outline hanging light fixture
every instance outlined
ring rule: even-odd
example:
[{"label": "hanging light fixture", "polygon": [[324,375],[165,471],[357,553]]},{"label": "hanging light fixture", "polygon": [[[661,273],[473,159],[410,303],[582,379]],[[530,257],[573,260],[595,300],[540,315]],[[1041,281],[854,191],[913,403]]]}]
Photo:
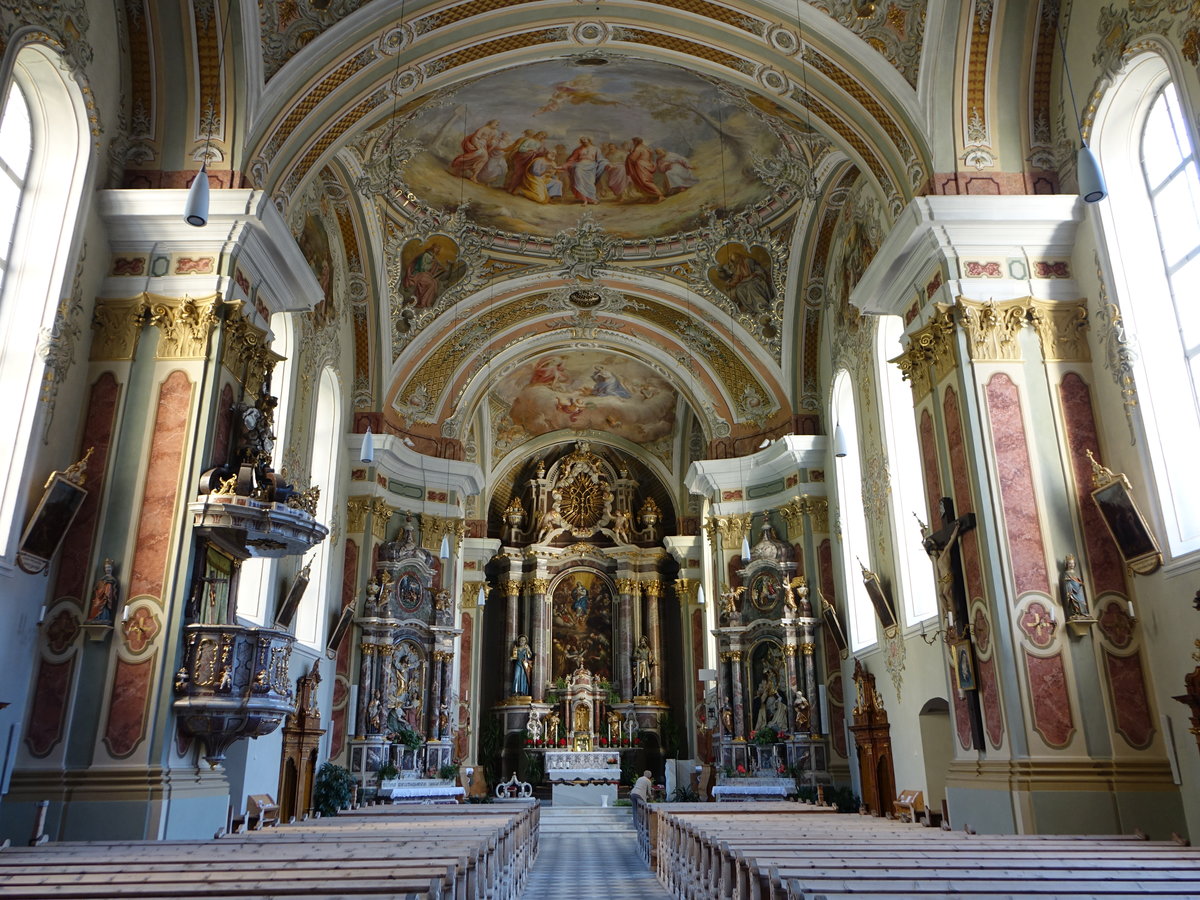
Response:
[{"label": "hanging light fixture", "polygon": [[836,458],[845,458],[848,454],[848,445],[845,433],[839,421],[835,427],[834,436],[834,454]]},{"label": "hanging light fixture", "polygon": [[[195,227],[203,227],[207,225],[209,216],[209,201],[210,187],[207,166],[215,122],[215,98],[210,94],[207,122],[207,131],[201,169],[194,179],[189,189],[183,214],[184,222]],[[220,45],[217,72],[218,85],[223,74],[223,63],[228,37],[228,30],[233,16],[227,15]],[[217,6],[214,5],[212,15],[217,16]]]},{"label": "hanging light fixture", "polygon": [[362,441],[360,452],[360,458],[361,462],[369,464],[374,462],[374,444],[373,435],[370,426],[368,425]]},{"label": "hanging light fixture", "polygon": [[741,556],[744,562],[749,561],[751,554],[751,550],[748,538],[748,533],[743,535],[741,550]]},{"label": "hanging light fixture", "polygon": [[1068,65],[1065,41],[1062,31],[1056,24],[1063,61],[1063,68],[1071,101],[1080,141],[1080,146],[1077,152],[1077,178],[1079,194],[1086,203],[1095,203],[1105,198],[1108,193],[1105,181],[1097,159],[1083,136],[1082,124],[1077,107]]},{"label": "hanging light fixture", "polygon": [[439,555],[440,559],[447,560],[450,558],[451,553],[448,535],[444,533],[442,537]]},{"label": "hanging light fixture", "polygon": [[481,609],[486,606],[486,594],[483,581],[480,585],[477,597],[477,606]]},{"label": "hanging light fixture", "polygon": [[697,588],[696,603],[699,605],[704,605],[706,601],[705,600],[705,594],[702,582]]}]

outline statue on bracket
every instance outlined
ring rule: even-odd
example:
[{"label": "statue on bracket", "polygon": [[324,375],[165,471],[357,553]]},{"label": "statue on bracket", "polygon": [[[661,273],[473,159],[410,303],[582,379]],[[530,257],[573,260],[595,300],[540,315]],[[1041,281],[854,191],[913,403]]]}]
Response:
[{"label": "statue on bracket", "polygon": [[634,654],[635,669],[634,692],[636,696],[648,696],[653,692],[652,671],[656,663],[647,636],[643,635],[640,640],[639,645]]},{"label": "statue on bracket", "polygon": [[1078,619],[1091,617],[1083,583],[1077,570],[1076,556],[1069,554],[1065,558],[1061,583],[1062,587],[1062,601],[1068,617]]},{"label": "statue on bracket", "polygon": [[526,635],[521,635],[512,650],[511,659],[513,661],[512,690],[512,696],[526,696],[530,694],[533,652]]},{"label": "statue on bracket", "polygon": [[113,622],[118,596],[119,585],[113,573],[114,561],[110,558],[106,558],[103,563],[103,574],[97,579],[93,590],[86,620],[86,624],[106,624],[110,626]]}]

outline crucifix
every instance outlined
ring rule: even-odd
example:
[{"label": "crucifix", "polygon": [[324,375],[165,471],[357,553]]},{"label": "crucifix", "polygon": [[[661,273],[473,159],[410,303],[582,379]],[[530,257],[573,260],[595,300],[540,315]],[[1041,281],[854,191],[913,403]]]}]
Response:
[{"label": "crucifix", "polygon": [[[965,641],[969,647],[960,647],[959,652],[969,652],[975,658],[968,618],[968,597],[961,560],[960,545],[962,535],[976,527],[976,516],[970,512],[956,518],[952,499],[944,496],[937,504],[942,526],[934,532],[922,523],[923,546],[935,567],[940,614],[945,617],[947,642],[953,646]],[[962,693],[970,718],[973,745],[975,749],[985,749],[981,708],[977,690],[967,690]]]}]

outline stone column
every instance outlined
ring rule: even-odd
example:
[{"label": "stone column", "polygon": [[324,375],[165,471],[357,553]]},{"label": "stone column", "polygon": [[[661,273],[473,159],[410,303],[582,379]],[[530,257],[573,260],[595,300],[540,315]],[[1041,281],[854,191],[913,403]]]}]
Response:
[{"label": "stone column", "polygon": [[742,673],[742,666],[743,652],[739,649],[729,651],[730,662],[732,673],[733,711],[735,735],[735,739],[744,741],[746,736],[745,723],[745,714],[744,689]]},{"label": "stone column", "polygon": [[633,639],[632,630],[633,619],[632,610],[633,595],[638,586],[636,579],[626,577],[616,579],[619,593],[619,613],[618,636],[619,640],[618,659],[618,673],[621,697],[626,702],[630,702],[633,697],[632,666]]},{"label": "stone column", "polygon": [[545,685],[550,675],[548,664],[550,640],[548,634],[550,622],[550,617],[546,615],[547,595],[549,588],[549,578],[535,578],[530,582],[533,593],[533,615],[531,643],[534,653],[530,688],[532,697],[535,702],[543,702]]},{"label": "stone column", "polygon": [[662,695],[661,663],[662,655],[661,626],[659,612],[659,598],[662,584],[657,580],[653,580],[642,583],[646,598],[646,619],[644,624],[653,655],[654,665],[651,670],[652,696],[657,699],[661,699]]},{"label": "stone column", "polygon": [[787,711],[788,731],[794,735],[796,728],[796,724],[794,720],[793,702],[797,689],[804,693],[802,685],[798,677],[798,672],[796,655],[797,651],[796,629],[794,624],[784,624],[784,649],[787,677],[787,690],[783,692],[788,707]]},{"label": "stone column", "polygon": [[356,721],[355,734],[360,736],[370,733],[369,710],[369,705],[374,686],[374,675],[376,646],[368,640],[364,639],[360,646],[361,653],[358,702]]},{"label": "stone column", "polygon": [[455,714],[454,710],[450,708],[451,690],[450,692],[454,660],[454,652],[445,650],[442,655],[443,659],[442,670],[442,701],[447,707],[447,721],[444,729],[439,726],[438,737],[441,741],[450,739],[451,723]]},{"label": "stone column", "polygon": [[429,671],[429,726],[427,737],[435,740],[439,738],[437,720],[442,698],[442,672],[445,654],[441,651],[433,651],[431,655],[431,665]]},{"label": "stone column", "polygon": [[519,629],[519,614],[518,605],[521,583],[510,576],[509,580],[505,584],[507,604],[506,609],[506,645],[511,648],[518,639]]},{"label": "stone column", "polygon": [[803,658],[803,672],[805,696],[809,703],[809,712],[810,730],[814,733],[821,733],[820,708],[814,658],[815,646],[811,624],[804,624],[804,639],[800,645]]}]

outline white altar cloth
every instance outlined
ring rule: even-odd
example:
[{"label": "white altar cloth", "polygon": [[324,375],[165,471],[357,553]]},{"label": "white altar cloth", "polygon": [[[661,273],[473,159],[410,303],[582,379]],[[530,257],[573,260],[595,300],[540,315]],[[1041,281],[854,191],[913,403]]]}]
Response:
[{"label": "white altar cloth", "polygon": [[717,802],[725,801],[743,801],[761,799],[783,799],[796,793],[795,783],[792,779],[782,778],[740,778],[727,781],[713,788],[713,795]]},{"label": "white altar cloth", "polygon": [[393,779],[383,781],[378,789],[377,796],[382,799],[390,800],[394,803],[457,803],[465,794],[464,788],[440,779]]},{"label": "white altar cloth", "polygon": [[607,782],[618,782],[620,777],[619,754],[614,751],[602,751],[585,752],[575,751],[549,751],[545,753],[545,768],[546,776],[552,783],[582,781]]}]

